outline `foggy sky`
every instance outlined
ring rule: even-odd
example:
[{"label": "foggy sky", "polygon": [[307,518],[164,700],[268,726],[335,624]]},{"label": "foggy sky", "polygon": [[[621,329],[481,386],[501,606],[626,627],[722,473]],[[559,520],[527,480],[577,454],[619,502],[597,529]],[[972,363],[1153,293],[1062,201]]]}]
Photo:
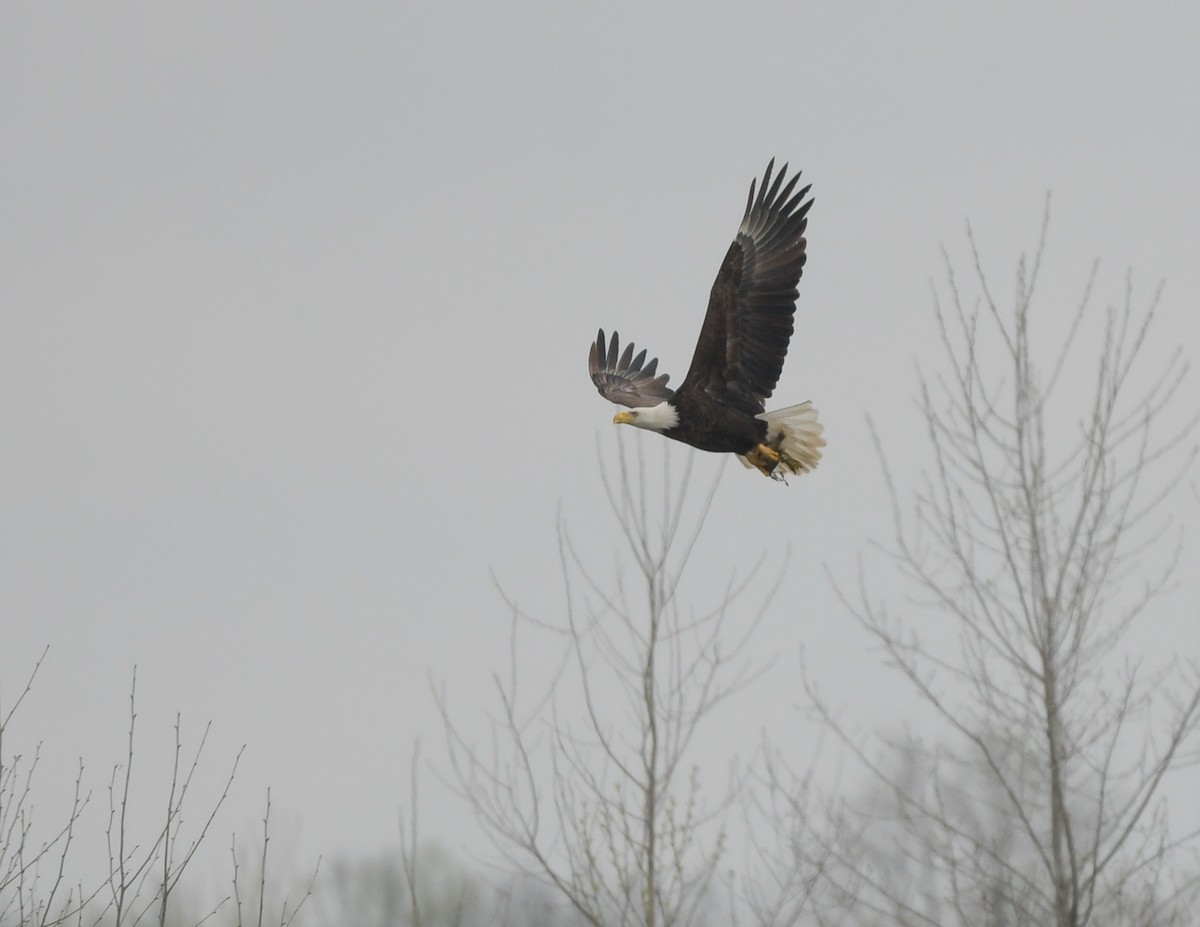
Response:
[{"label": "foggy sky", "polygon": [[[1200,348],[1200,123],[1196,110],[1200,10],[1103,4],[354,4],[4,4],[0,19],[0,693],[9,702],[47,643],[51,651],[13,737],[42,745],[49,817],[79,755],[99,796],[123,750],[130,674],[136,670],[147,782],[168,760],[175,712],[192,733],[213,720],[208,756],[218,774],[248,744],[227,820],[254,824],[267,785],[296,859],[391,844],[415,737],[435,767],[443,752],[431,685],[442,686],[468,726],[488,710],[490,672],[502,668],[508,619],[492,577],[532,610],[551,613],[559,600],[556,517],[601,557],[623,543],[606,512],[596,458],[616,443],[610,410],[586,378],[586,350],[600,325],[649,348],[676,385],[685,374],[711,282],[740,218],[748,185],[772,156],[803,170],[815,197],[794,342],[773,404],[814,400],[830,441],[822,468],[784,488],[732,464],[725,471],[703,551],[713,583],[763,550],[791,550],[787,577],[761,633],[761,654],[780,654],[771,674],[716,719],[734,738],[762,727],[803,743],[799,652],[836,699],[872,722],[894,722],[878,658],[833,596],[824,569],[852,578],[858,551],[888,530],[890,510],[863,416],[873,415],[902,474],[924,460],[913,405],[914,361],[934,355],[929,278],[942,278],[942,243],[960,260],[969,219],[1000,293],[1010,294],[1017,255],[1035,244],[1046,194],[1053,192],[1045,291],[1048,326],[1074,305],[1094,258],[1100,258],[1099,302],[1119,298],[1129,268],[1139,295],[1167,280],[1156,350]],[[476,839],[462,804],[427,776],[426,836],[460,846]],[[1179,595],[1169,633],[1195,633],[1195,601]]]}]

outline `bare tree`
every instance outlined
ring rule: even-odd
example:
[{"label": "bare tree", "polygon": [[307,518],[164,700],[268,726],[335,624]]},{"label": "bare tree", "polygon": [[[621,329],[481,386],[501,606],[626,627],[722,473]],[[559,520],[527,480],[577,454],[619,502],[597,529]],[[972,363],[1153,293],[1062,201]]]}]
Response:
[{"label": "bare tree", "polygon": [[268,897],[278,880],[268,878],[269,848],[271,840],[270,822],[271,810],[271,793],[269,787],[266,793],[264,815],[262,820],[261,843],[257,861],[257,878],[252,879],[252,891],[257,893],[257,899],[251,895],[244,899],[243,892],[242,864],[238,854],[238,839],[236,834],[231,838],[233,921],[233,927],[263,927],[264,923],[277,924],[281,927],[290,927],[312,897],[321,866],[319,857],[297,901],[293,902],[286,890],[277,901],[278,908],[268,902]]},{"label": "bare tree", "polygon": [[40,759],[40,744],[34,748],[31,758],[15,752],[10,758],[6,734],[11,730],[15,715],[29,694],[49,648],[45,648],[12,704],[5,704],[0,686],[0,923],[8,923],[14,918],[21,924],[52,925],[78,914],[96,892],[84,897],[82,890],[70,885],[66,878],[66,866],[80,820],[90,800],[90,793],[84,792],[82,761],[76,774],[73,799],[64,819],[52,827],[48,835],[40,836],[35,827],[33,787]]},{"label": "bare tree", "polygon": [[115,927],[128,923],[140,923],[152,914],[160,927],[167,925],[173,895],[199,848],[206,838],[216,816],[228,797],[244,747],[238,751],[220,794],[202,815],[200,828],[180,845],[184,809],[211,730],[211,722],[205,726],[190,761],[184,756],[181,717],[175,719],[173,764],[161,829],[147,842],[132,841],[128,821],[132,807],[131,786],[134,780],[135,740],[137,713],[135,666],[129,694],[129,722],[125,763],[113,768],[108,788],[109,812],[105,833],[108,852],[107,910]]},{"label": "bare tree", "polygon": [[[558,540],[564,595],[561,622],[545,622],[528,615],[501,589],[512,619],[509,674],[495,676],[497,714],[492,720],[492,745],[487,752],[469,742],[449,716],[444,693],[439,694],[449,744],[452,779],[473,808],[491,841],[520,871],[541,877],[565,900],[583,923],[674,927],[705,922],[716,902],[712,889],[726,850],[726,814],[738,777],[714,793],[703,790],[691,748],[704,720],[718,703],[749,680],[753,667],[746,648],[782,575],[762,581],[764,558],[742,575],[731,575],[718,602],[700,611],[685,604],[681,590],[720,475],[704,493],[692,487],[692,456],[678,469],[668,451],[659,474],[652,473],[639,443],[634,452],[621,443],[614,475],[604,466],[604,487],[622,541],[613,575],[605,577],[580,551],[560,518]],[[522,659],[526,633],[537,634],[544,667],[548,641],[559,649],[547,687],[526,694]],[[749,617],[733,613],[736,604],[759,594]]]},{"label": "bare tree", "polygon": [[[901,618],[871,595],[862,575],[858,595],[842,598],[940,725],[935,741],[904,735],[880,754],[864,746],[823,709],[844,742],[882,786],[886,795],[856,817],[860,826],[838,848],[830,882],[863,923],[1078,926],[1195,924],[1200,873],[1193,855],[1198,832],[1168,819],[1163,792],[1171,771],[1194,761],[1200,713],[1200,650],[1193,635],[1157,662],[1135,649],[1129,631],[1152,620],[1178,561],[1181,540],[1168,503],[1193,461],[1194,413],[1177,409],[1187,368],[1178,348],[1159,358],[1147,350],[1161,292],[1139,310],[1128,277],[1120,302],[1097,313],[1092,293],[1098,270],[1094,265],[1073,313],[1036,301],[1046,238],[1045,221],[1033,257],[1019,261],[1011,310],[996,300],[973,237],[968,233],[974,294],[966,295],[947,256],[947,283],[933,295],[944,366],[921,374],[919,401],[933,463],[906,507],[889,471],[887,475],[894,507],[894,541],[885,547],[914,593]],[[937,617],[939,633],[921,633],[922,609]],[[1050,345],[1044,333],[1058,320],[1068,323]],[[886,473],[889,459],[875,437]]]},{"label": "bare tree", "polygon": [[[0,700],[0,925],[12,923],[42,927],[65,924],[98,926],[196,924],[211,922],[230,898],[221,898],[205,911],[184,912],[178,898],[184,879],[230,793],[242,753],[240,749],[217,795],[196,811],[196,777],[212,725],[205,726],[193,751],[185,752],[181,718],[175,720],[173,761],[159,826],[144,834],[135,834],[132,820],[150,785],[135,776],[137,709],[136,667],[129,693],[129,713],[124,762],[113,768],[108,786],[108,814],[103,834],[107,855],[107,875],[89,889],[69,876],[71,854],[78,844],[90,797],[84,786],[84,763],[79,763],[72,802],[60,821],[45,832],[35,826],[34,799],[39,750],[30,759],[17,752],[10,756],[8,735],[16,713],[30,693],[44,658],[44,652],[11,706]],[[266,861],[270,794],[263,823],[262,865],[258,885],[261,900],[267,888]],[[284,903],[277,923],[287,927],[308,896],[307,891],[294,908]],[[234,855],[233,892],[238,893],[238,860]],[[185,810],[190,821],[193,810],[197,815],[191,827],[185,827]],[[263,924],[263,908],[260,900],[257,924]],[[243,923],[240,902],[237,908],[237,925]]]},{"label": "bare tree", "polygon": [[745,922],[763,927],[796,927],[809,924],[842,923],[843,907],[839,898],[827,921],[819,888],[826,882],[826,871],[834,857],[831,847],[845,845],[845,824],[827,810],[824,797],[813,782],[821,766],[822,743],[817,744],[804,771],[797,774],[766,735],[755,765],[754,784],[746,789],[743,798],[748,817],[746,874],[738,886],[739,905],[731,912],[730,924]]}]

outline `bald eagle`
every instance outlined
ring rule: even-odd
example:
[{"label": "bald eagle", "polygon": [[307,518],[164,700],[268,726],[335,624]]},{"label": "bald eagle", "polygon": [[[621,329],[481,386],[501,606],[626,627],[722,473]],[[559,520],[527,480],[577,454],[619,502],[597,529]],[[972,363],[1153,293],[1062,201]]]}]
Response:
[{"label": "bald eagle", "polygon": [[766,413],[764,404],[778,381],[791,337],[798,282],[806,259],[804,235],[812,199],[805,200],[810,185],[793,194],[801,173],[786,181],[787,164],[772,181],[774,159],[770,161],[760,184],[751,183],[743,220],[716,277],[690,368],[678,390],[667,388],[668,374],[657,374],[657,357],[645,364],[646,349],[635,355],[633,342],[621,352],[617,332],[607,342],[602,328],[589,353],[589,374],[602,396],[631,410],[618,412],[612,421],[651,430],[705,451],[737,454],[743,463],[776,480],[814,469],[826,444],[811,401]]}]

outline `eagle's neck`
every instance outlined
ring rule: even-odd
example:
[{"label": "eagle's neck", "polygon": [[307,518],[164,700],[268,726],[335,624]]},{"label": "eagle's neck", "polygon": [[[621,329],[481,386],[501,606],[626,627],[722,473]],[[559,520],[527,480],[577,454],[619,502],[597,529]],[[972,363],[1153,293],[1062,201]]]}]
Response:
[{"label": "eagle's neck", "polygon": [[678,425],[679,419],[678,409],[668,401],[664,401],[654,406],[638,409],[635,424],[640,427],[660,432],[665,431]]}]

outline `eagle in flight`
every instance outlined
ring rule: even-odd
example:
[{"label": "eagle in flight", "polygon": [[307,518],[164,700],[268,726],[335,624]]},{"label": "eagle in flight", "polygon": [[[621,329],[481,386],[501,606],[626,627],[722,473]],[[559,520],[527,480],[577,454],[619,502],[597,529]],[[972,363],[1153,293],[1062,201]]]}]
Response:
[{"label": "eagle in flight", "polygon": [[635,355],[632,341],[621,351],[616,331],[608,341],[602,328],[589,353],[589,374],[602,396],[629,409],[617,413],[612,421],[651,430],[705,451],[736,454],[743,463],[776,480],[812,470],[819,462],[824,441],[816,410],[809,401],[767,413],[764,406],[778,382],[792,332],[798,282],[806,260],[805,230],[812,199],[806,199],[810,185],[794,192],[801,173],[786,181],[787,164],[772,181],[774,162],[772,158],[760,184],[751,183],[744,216],[712,286],[708,307],[688,373],[676,391],[666,386],[670,375],[657,373],[657,357],[645,364],[646,349]]}]

